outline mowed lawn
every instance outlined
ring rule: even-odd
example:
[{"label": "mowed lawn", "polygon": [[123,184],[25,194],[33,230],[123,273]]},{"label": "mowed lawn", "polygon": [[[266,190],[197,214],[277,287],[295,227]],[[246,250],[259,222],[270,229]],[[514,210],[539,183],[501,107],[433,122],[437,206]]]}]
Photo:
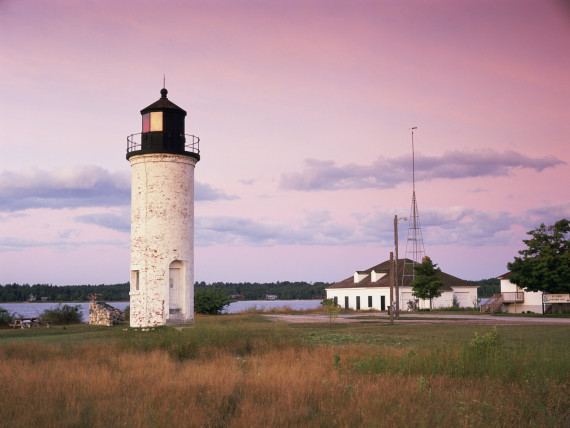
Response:
[{"label": "mowed lawn", "polygon": [[272,322],[257,314],[198,317],[194,326],[180,331],[170,327],[142,330],[118,326],[110,328],[84,325],[20,330],[0,330],[0,425],[9,427],[124,426],[130,427],[197,426],[211,427],[292,426],[429,426],[570,426],[570,328],[566,325],[498,326],[410,323],[392,326],[382,322],[346,324],[292,324]]}]

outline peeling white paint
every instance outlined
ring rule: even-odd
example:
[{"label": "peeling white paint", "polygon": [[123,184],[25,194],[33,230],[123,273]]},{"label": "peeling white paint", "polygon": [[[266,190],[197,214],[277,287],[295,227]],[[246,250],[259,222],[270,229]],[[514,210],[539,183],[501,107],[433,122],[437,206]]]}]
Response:
[{"label": "peeling white paint", "polygon": [[[168,154],[145,154],[130,157],[132,172],[131,207],[131,272],[138,271],[138,291],[135,283],[131,280],[130,299],[130,323],[132,327],[143,327],[163,325],[170,321],[192,322],[194,315],[193,295],[194,291],[194,171],[197,160],[188,156]],[[177,298],[180,312],[170,313],[169,273],[172,262],[181,269],[181,288]]]}]

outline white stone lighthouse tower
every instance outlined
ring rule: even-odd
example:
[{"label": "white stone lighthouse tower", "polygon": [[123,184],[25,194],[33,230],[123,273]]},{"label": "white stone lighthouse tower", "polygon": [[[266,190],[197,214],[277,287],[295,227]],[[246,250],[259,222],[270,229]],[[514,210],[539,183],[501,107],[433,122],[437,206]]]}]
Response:
[{"label": "white stone lighthouse tower", "polygon": [[193,322],[194,312],[194,168],[199,159],[199,138],[185,133],[185,111],[167,99],[167,90],[162,88],[160,99],[142,110],[142,133],[127,137],[127,156],[132,168],[131,210],[130,321],[131,327],[145,327],[176,323]]}]

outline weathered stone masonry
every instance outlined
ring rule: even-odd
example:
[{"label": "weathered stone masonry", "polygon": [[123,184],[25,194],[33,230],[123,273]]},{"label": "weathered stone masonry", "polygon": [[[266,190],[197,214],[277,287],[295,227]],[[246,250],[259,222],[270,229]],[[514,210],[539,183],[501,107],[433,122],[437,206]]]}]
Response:
[{"label": "weathered stone masonry", "polygon": [[89,308],[89,324],[94,325],[113,326],[113,325],[125,322],[125,317],[123,312],[118,309],[111,306],[103,302],[97,301],[91,301]]}]

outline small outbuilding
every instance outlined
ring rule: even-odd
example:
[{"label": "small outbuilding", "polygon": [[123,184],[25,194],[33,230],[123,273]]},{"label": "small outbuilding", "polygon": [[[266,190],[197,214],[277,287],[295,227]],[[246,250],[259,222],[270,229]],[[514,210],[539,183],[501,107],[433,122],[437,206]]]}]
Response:
[{"label": "small outbuilding", "polygon": [[510,281],[511,271],[499,276],[501,293],[500,295],[501,307],[501,312],[512,313],[517,313],[530,312],[542,314],[543,312],[543,294],[541,291],[535,292],[526,291],[520,288],[515,284]]},{"label": "small outbuilding", "polygon": [[[327,298],[332,299],[343,308],[357,310],[363,310],[374,309],[383,311],[389,309],[390,293],[390,259],[366,270],[355,271],[353,276],[349,277],[326,288]],[[452,307],[455,301],[459,307],[477,307],[477,290],[478,286],[474,283],[456,277],[441,271],[439,275],[443,285],[441,296],[432,300],[432,309]],[[401,310],[410,310],[414,308],[429,309],[430,305],[429,300],[419,300],[412,295],[411,276],[406,276],[402,283],[402,276],[406,259],[399,259],[397,264],[398,268],[397,276],[399,283],[399,301]],[[394,301],[396,301],[396,292],[394,288]],[[407,259],[408,267],[411,260]]]},{"label": "small outbuilding", "polygon": [[560,312],[570,312],[570,294],[550,294],[539,291],[527,291],[518,287],[517,285],[510,281],[511,271],[499,276],[501,294],[496,294],[485,303],[482,307],[483,311],[489,313],[501,312],[506,313],[535,313],[540,314]]}]

